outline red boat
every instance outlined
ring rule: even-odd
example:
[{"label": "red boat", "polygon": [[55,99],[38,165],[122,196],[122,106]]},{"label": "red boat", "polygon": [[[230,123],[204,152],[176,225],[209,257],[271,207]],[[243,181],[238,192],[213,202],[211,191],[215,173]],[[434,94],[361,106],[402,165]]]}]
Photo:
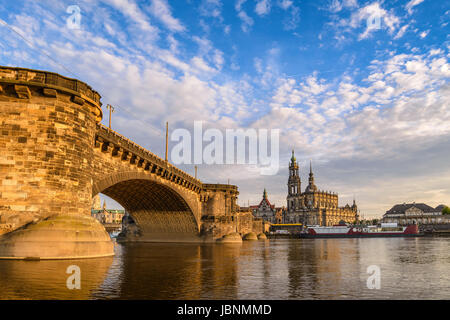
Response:
[{"label": "red boat", "polygon": [[309,226],[305,231],[300,234],[300,238],[347,238],[370,237],[414,237],[421,236],[417,225],[409,225],[405,227],[399,226],[395,223],[382,223],[381,226],[363,226],[337,225],[328,227],[314,226]]}]

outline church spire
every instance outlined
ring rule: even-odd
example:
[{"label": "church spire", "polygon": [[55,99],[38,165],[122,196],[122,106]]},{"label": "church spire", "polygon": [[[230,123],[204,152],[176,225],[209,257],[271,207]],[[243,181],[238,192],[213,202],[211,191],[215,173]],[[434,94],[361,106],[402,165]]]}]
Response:
[{"label": "church spire", "polygon": [[289,170],[288,191],[288,196],[299,195],[301,192],[301,183],[299,173],[299,167],[295,157],[294,150],[292,150],[292,154],[290,163],[289,164]]},{"label": "church spire", "polygon": [[310,159],[310,167],[309,180],[309,184],[306,189],[306,192],[313,192],[317,191],[317,188],[314,183],[314,176],[312,170],[312,162]]},{"label": "church spire", "polygon": [[265,200],[267,200],[267,192],[265,188],[264,187],[263,198]]}]

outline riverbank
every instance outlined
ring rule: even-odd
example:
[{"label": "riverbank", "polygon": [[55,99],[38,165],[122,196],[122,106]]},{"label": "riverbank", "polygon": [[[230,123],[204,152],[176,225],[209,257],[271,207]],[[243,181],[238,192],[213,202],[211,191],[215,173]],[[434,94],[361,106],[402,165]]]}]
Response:
[{"label": "riverbank", "polygon": [[267,238],[270,239],[298,239],[299,237],[299,235],[297,234],[266,234]]},{"label": "riverbank", "polygon": [[419,228],[420,232],[427,236],[450,236],[450,224],[421,224],[423,225],[419,225]]}]

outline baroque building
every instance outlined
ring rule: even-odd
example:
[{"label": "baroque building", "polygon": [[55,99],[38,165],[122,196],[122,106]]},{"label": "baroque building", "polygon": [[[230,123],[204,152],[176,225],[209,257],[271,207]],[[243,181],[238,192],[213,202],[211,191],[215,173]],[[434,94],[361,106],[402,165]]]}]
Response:
[{"label": "baroque building", "polygon": [[387,223],[398,223],[399,225],[418,224],[439,224],[450,223],[450,215],[444,215],[442,211],[447,206],[443,205],[440,205],[435,208],[432,207],[423,203],[404,203],[395,205],[383,215],[382,222]]},{"label": "baroque building", "polygon": [[107,209],[106,206],[106,201],[104,201],[102,209],[100,206],[100,197],[97,195],[98,196],[93,199],[93,204],[91,210],[91,216],[95,218],[103,224],[121,224],[123,218],[125,214],[124,210],[111,209]]},{"label": "baroque building", "polygon": [[264,189],[263,198],[259,204],[250,206],[249,208],[252,212],[253,216],[255,217],[274,224],[282,222],[283,208],[276,208],[274,204],[271,204],[268,198],[266,189]]},{"label": "baroque building", "polygon": [[331,226],[337,224],[341,221],[352,223],[359,219],[357,206],[354,199],[352,206],[348,205],[341,207],[338,206],[338,194],[331,192],[322,191],[315,185],[314,176],[312,169],[312,165],[310,162],[309,182],[303,193],[301,190],[301,180],[299,172],[299,166],[294,155],[294,151],[292,151],[292,155],[289,167],[288,192],[287,198],[287,209],[284,218],[284,223],[301,223],[304,225],[312,225]]}]

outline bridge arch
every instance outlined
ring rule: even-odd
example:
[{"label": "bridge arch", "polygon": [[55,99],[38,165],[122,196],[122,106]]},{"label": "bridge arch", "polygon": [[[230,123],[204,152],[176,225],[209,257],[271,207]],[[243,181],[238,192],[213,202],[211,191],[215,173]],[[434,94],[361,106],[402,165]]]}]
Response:
[{"label": "bridge arch", "polygon": [[194,192],[150,174],[143,172],[130,171],[128,172],[120,172],[114,173],[93,181],[92,197],[101,192],[113,199],[123,206],[133,219],[141,232],[142,237],[135,240],[148,241],[199,241],[198,237],[200,228],[200,215],[198,201],[198,195]]}]

